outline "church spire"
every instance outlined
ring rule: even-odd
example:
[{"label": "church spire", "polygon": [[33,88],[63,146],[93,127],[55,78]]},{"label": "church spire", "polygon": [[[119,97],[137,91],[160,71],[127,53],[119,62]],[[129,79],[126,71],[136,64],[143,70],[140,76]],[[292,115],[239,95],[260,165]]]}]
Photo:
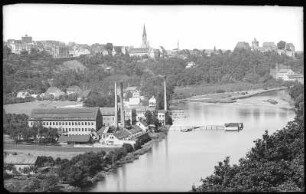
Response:
[{"label": "church spire", "polygon": [[142,48],[149,48],[149,43],[148,45],[146,30],[145,26],[144,24],[142,39]]},{"label": "church spire", "polygon": [[143,33],[143,39],[145,36],[145,39],[147,35],[146,34],[146,29],[144,24]]}]

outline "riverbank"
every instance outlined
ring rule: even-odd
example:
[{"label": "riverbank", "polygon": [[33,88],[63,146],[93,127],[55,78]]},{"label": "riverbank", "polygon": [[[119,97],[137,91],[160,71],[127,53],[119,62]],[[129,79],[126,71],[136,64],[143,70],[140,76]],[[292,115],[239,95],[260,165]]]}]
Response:
[{"label": "riverbank", "polygon": [[195,96],[185,99],[181,100],[181,102],[194,102],[213,103],[232,103],[236,102],[237,99],[249,98],[250,97],[268,92],[282,90],[286,89],[288,87],[276,87],[278,88],[264,89],[248,90],[236,92],[230,92],[218,93],[210,94]]},{"label": "riverbank", "polygon": [[[162,127],[162,129],[160,132],[156,133],[149,133],[149,135],[151,138],[152,139],[148,142],[142,145],[141,148],[133,152],[127,154],[126,156],[115,162],[115,164],[111,166],[106,166],[108,167],[104,170],[98,173],[91,179],[92,183],[93,184],[98,183],[96,182],[104,180],[107,175],[111,173],[118,168],[123,167],[121,166],[127,163],[131,163],[135,160],[139,159],[140,156],[150,151],[151,150],[154,143],[155,142],[159,142],[163,140],[166,137],[169,130],[170,126],[164,126],[166,127]],[[88,191],[86,187],[84,191]]]}]

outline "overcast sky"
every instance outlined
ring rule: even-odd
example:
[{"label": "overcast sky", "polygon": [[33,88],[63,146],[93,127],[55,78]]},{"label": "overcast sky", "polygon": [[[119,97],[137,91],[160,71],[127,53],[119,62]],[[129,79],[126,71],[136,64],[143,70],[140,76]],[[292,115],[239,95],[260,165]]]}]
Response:
[{"label": "overcast sky", "polygon": [[74,42],[87,44],[100,43],[104,44],[110,42],[119,46],[132,46],[137,47],[141,46],[143,27],[144,23],[146,25],[147,35],[150,46],[154,47],[163,46],[167,49],[172,49],[177,47],[177,41],[179,40],[180,49],[212,49],[215,45],[217,49],[233,49],[238,41],[245,41],[251,43],[254,38],[258,40],[261,47],[264,41],[272,41],[276,44],[281,40],[288,42],[292,42],[299,51],[303,51],[303,7],[255,6],[128,6],[106,5],[84,5],[18,4],[3,6],[3,32],[4,40],[11,39],[19,39],[26,34],[32,36],[33,40],[56,40],[66,42]]}]

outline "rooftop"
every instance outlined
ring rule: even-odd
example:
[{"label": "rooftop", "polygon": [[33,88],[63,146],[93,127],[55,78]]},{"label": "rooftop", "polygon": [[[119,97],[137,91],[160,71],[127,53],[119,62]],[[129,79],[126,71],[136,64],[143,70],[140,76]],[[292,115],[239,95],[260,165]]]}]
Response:
[{"label": "rooftop", "polygon": [[138,133],[138,132],[142,132],[142,129],[136,125],[134,125],[133,124],[132,129],[128,130],[133,134]]},{"label": "rooftop", "polygon": [[37,159],[37,156],[20,155],[7,155],[4,159],[4,163],[9,164],[20,164],[18,165],[25,164],[30,164],[34,165]]},{"label": "rooftop", "polygon": [[115,107],[100,107],[100,111],[103,117],[104,116],[110,116],[115,115]]},{"label": "rooftop", "polygon": [[29,120],[78,120],[96,120],[96,119],[98,115],[99,108],[97,107],[93,107],[95,108],[62,108],[42,109],[33,109],[30,117]]},{"label": "rooftop", "polygon": [[112,134],[117,138],[120,139],[126,138],[130,136],[130,132],[126,129],[120,129],[120,130]]}]

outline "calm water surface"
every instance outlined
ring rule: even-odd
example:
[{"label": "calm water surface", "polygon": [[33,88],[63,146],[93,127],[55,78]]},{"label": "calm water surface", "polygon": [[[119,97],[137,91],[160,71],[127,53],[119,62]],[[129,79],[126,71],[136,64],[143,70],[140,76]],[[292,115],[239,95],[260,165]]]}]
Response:
[{"label": "calm water surface", "polygon": [[[174,125],[222,125],[227,122],[244,122],[244,129],[239,132],[225,132],[221,130],[215,131],[209,130],[184,133],[177,131],[170,131],[167,138],[158,143],[154,143],[151,151],[143,155],[132,163],[127,164],[108,175],[105,180],[100,182],[88,191],[94,192],[113,191],[190,191],[192,184],[198,184],[201,177],[204,178],[212,174],[218,161],[222,161],[226,156],[230,156],[231,164],[238,163],[239,158],[244,157],[249,150],[254,145],[253,141],[261,137],[265,130],[268,130],[270,134],[285,126],[287,122],[293,119],[295,114],[288,102],[283,99],[288,99],[288,95],[286,91],[280,91],[260,95],[255,97],[239,100],[235,103],[229,104],[216,104],[190,103],[186,105],[185,112],[190,116],[186,119],[179,119],[174,121]],[[270,98],[278,101],[279,105],[272,105],[263,101]]]}]

